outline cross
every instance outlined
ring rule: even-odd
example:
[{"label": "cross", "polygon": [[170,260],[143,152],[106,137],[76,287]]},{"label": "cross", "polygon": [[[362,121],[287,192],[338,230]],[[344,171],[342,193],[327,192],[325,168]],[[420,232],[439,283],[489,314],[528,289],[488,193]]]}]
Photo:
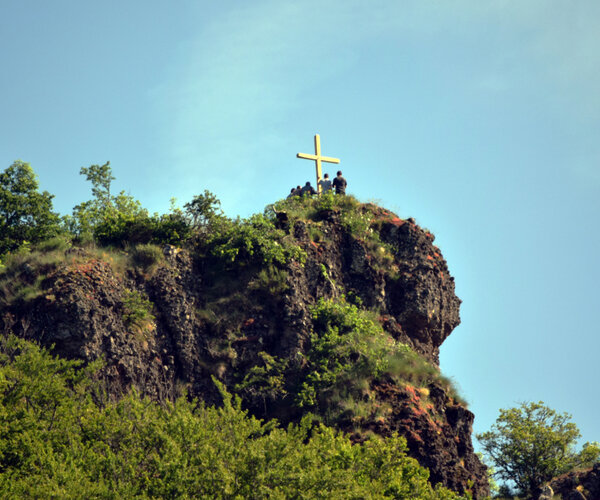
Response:
[{"label": "cross", "polygon": [[322,177],[322,172],[321,163],[324,162],[339,164],[340,163],[340,159],[322,156],[321,157],[321,152],[320,137],[317,133],[314,137],[315,149],[315,154],[298,153],[296,158],[306,159],[315,161],[316,165],[317,191],[320,195],[321,191],[321,187],[319,183]]}]

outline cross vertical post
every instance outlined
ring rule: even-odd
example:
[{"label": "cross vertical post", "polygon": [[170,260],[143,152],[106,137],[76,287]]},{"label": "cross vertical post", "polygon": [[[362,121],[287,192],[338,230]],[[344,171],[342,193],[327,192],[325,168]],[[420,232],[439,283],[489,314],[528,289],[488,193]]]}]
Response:
[{"label": "cross vertical post", "polygon": [[320,138],[319,134],[315,134],[314,138],[315,150],[315,154],[298,153],[296,158],[306,159],[315,161],[316,170],[317,186],[316,186],[318,194],[321,194],[321,187],[319,183],[322,178],[322,162],[326,162],[330,163],[339,164],[340,163],[340,159],[330,157],[326,157],[321,155],[321,149]]},{"label": "cross vertical post", "polygon": [[315,133],[314,140],[316,160],[316,171],[317,183],[316,188],[319,195],[321,192],[321,188],[319,183],[322,178],[322,161],[321,154],[320,135]]}]

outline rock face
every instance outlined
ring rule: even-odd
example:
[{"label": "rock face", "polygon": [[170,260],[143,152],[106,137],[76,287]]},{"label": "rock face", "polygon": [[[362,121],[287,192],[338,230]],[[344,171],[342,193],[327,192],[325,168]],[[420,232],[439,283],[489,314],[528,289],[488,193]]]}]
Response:
[{"label": "rock face", "polygon": [[552,480],[550,485],[556,495],[561,495],[562,500],[591,500],[600,499],[600,463],[596,463],[594,467],[579,471],[573,471],[562,475]]},{"label": "rock face", "polygon": [[[378,207],[371,205],[362,208],[370,217],[372,231],[378,231],[381,246],[355,236],[341,221],[339,211],[323,210],[315,220],[288,221],[285,213],[276,214],[279,228],[306,252],[306,261],[265,268],[251,266],[215,271],[211,264],[188,251],[165,246],[163,262],[154,271],[132,270],[120,272],[106,259],[81,252],[71,262],[51,271],[42,283],[43,293],[32,301],[18,303],[3,312],[3,329],[54,347],[58,354],[88,362],[103,356],[106,365],[100,373],[112,394],[119,395],[132,386],[155,399],[173,398],[183,386],[190,394],[213,404],[220,401],[211,376],[219,378],[234,393],[243,374],[261,365],[265,353],[286,361],[290,377],[302,370],[303,356],[309,346],[313,324],[311,309],[319,298],[338,299],[344,294],[366,309],[377,311],[382,328],[393,338],[407,345],[437,367],[440,345],[459,323],[459,301],[454,292],[454,281],[431,233]],[[396,431],[406,437],[411,454],[431,471],[431,481],[482,499],[489,494],[485,467],[475,455],[471,441],[473,414],[437,383],[423,389],[379,379],[371,385],[379,401],[392,409],[385,417],[367,416],[356,426],[340,423],[340,427],[363,439],[360,429],[386,435]],[[282,423],[298,419],[303,411],[276,391],[269,397],[244,397],[245,406],[262,418],[277,417]],[[150,303],[152,314],[145,318],[143,312]]]}]

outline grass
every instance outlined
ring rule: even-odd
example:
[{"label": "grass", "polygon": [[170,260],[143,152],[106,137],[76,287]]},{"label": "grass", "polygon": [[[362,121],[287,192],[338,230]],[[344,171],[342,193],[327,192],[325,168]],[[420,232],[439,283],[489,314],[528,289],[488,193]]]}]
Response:
[{"label": "grass", "polygon": [[0,272],[0,304],[8,307],[14,304],[33,300],[43,293],[43,283],[51,273],[57,269],[60,265],[67,264],[74,261],[77,257],[66,254],[64,250],[54,249],[55,250],[37,251],[11,254],[5,257],[4,267]]},{"label": "grass", "polygon": [[386,411],[376,397],[371,383],[391,378],[398,386],[413,387],[418,401],[427,401],[430,385],[440,385],[455,401],[462,401],[450,380],[442,376],[437,367],[428,362],[407,345],[397,342],[384,331],[375,314],[342,300],[337,301],[321,299],[312,309],[313,327],[310,346],[305,354],[307,368],[298,392],[297,403],[299,407],[314,408],[332,423],[341,419],[353,421],[363,418],[366,414],[380,417]]},{"label": "grass", "polygon": [[319,196],[307,197],[294,197],[290,199],[281,200],[270,206],[265,211],[265,215],[271,219],[276,212],[286,212],[290,221],[301,220],[321,221],[329,212],[346,213],[357,211],[362,204],[356,198],[351,195],[335,195],[331,193],[327,193]]},{"label": "grass", "polygon": [[12,305],[31,301],[42,295],[45,291],[44,282],[61,267],[67,268],[87,263],[96,260],[108,263],[117,276],[123,277],[133,265],[133,258],[125,252],[108,248],[101,248],[91,245],[84,248],[72,246],[71,241],[61,237],[57,237],[45,241],[37,245],[34,249],[10,254],[4,256],[0,270],[0,305],[8,307]]},{"label": "grass", "polygon": [[137,334],[145,335],[147,333],[154,331],[156,328],[155,318],[152,312],[153,305],[149,299],[136,290],[127,290],[122,302],[123,306],[123,321],[127,328]]},{"label": "grass", "polygon": [[271,265],[260,270],[256,276],[256,277],[249,281],[248,286],[249,289],[254,291],[266,293],[268,295],[279,295],[283,293],[288,289],[287,278],[288,273],[284,270]]},{"label": "grass", "polygon": [[[381,222],[378,218],[378,207],[372,204],[364,204],[351,195],[336,195],[328,193],[320,196],[306,197],[296,197],[277,202],[266,209],[265,216],[274,219],[277,212],[286,212],[291,227],[298,220],[306,221],[308,234],[311,240],[318,243],[325,239],[323,229],[325,222],[332,214],[336,214],[345,231],[363,244],[369,255],[371,266],[378,271],[388,274],[393,278],[398,272],[398,264],[395,259],[395,251],[391,245],[381,240],[378,230]],[[393,218],[395,214],[388,214]]]},{"label": "grass", "polygon": [[128,252],[133,266],[140,269],[144,272],[149,274],[153,274],[161,263],[164,261],[164,254],[159,246],[152,244],[139,244],[134,247]]}]

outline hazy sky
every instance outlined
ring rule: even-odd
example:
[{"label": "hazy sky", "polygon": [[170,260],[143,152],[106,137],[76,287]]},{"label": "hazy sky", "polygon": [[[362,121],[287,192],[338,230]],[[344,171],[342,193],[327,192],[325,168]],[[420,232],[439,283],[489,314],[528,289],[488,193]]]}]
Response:
[{"label": "hazy sky", "polygon": [[320,133],[324,155],[340,158],[349,191],[363,201],[374,200],[432,230],[453,274],[462,303],[462,323],[442,347],[441,370],[456,379],[476,416],[475,431],[487,431],[501,409],[525,400],[542,400],[560,411],[569,411],[587,441],[600,440],[599,351],[600,209],[600,4],[597,0],[449,1],[258,0],[254,1],[157,1],[0,0],[0,170],[19,158],[32,164],[44,189],[56,195],[55,208],[63,214],[91,196],[89,186],[79,174],[79,167],[112,162],[116,190],[125,189],[152,211],[166,212],[171,196],[183,204],[206,188],[218,195],[228,216],[247,216],[288,193],[290,188],[314,177],[313,163],[295,158],[297,152],[311,153],[314,133]]}]

